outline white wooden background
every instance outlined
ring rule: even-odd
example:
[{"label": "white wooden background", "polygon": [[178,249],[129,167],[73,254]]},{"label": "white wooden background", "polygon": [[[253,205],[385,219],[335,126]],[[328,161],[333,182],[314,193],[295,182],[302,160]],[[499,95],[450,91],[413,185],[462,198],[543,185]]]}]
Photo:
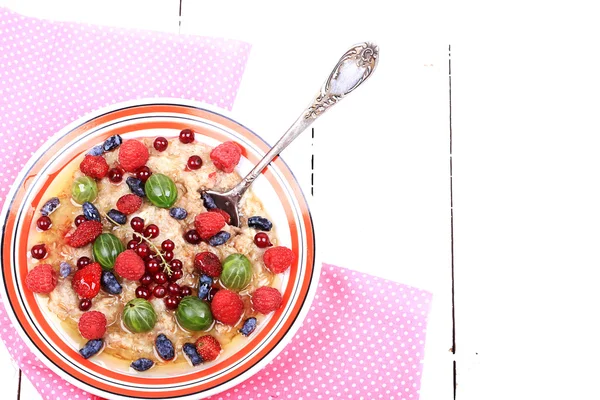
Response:
[{"label": "white wooden background", "polygon": [[[181,0],[80,1],[0,0],[0,4],[31,16],[194,34],[220,35],[245,39],[254,46],[233,112],[235,116],[272,143],[287,128],[324,79],[341,51],[354,42],[376,39],[382,50],[381,66],[370,82],[315,124],[315,141],[305,134],[283,154],[310,193],[310,155],[315,155],[314,195],[320,259],[430,290],[435,294],[427,339],[421,400],[569,398],[598,399],[600,367],[599,289],[600,193],[598,189],[600,137],[600,90],[597,12],[586,2],[519,1],[394,3],[381,0],[366,2],[228,2]],[[456,354],[452,354],[452,332],[448,44],[452,44],[453,175]],[[4,348],[0,345],[0,382],[6,382],[6,399],[39,399],[33,387],[13,367]],[[367,207],[385,210],[377,229],[386,250],[371,252],[366,234],[355,234],[355,217]],[[363,154],[364,140],[378,144],[381,154]],[[364,194],[375,189],[384,195],[368,197]]]}]

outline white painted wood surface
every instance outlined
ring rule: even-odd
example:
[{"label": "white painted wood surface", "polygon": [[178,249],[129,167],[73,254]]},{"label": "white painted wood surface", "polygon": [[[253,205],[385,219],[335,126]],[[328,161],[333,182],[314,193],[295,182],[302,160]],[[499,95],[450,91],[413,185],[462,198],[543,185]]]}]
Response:
[{"label": "white painted wood surface", "polygon": [[[202,35],[224,36],[246,40],[254,45],[233,111],[234,116],[271,143],[275,142],[308,103],[339,57],[352,43],[375,39],[381,47],[382,57],[378,70],[371,81],[315,123],[315,140],[307,131],[282,154],[300,181],[306,194],[311,193],[311,156],[315,156],[313,211],[316,215],[318,250],[322,261],[369,273],[429,290],[434,293],[426,350],[421,400],[450,400],[453,393],[450,249],[450,216],[447,40],[437,41],[435,30],[423,29],[423,17],[428,16],[428,24],[441,29],[446,23],[444,16],[431,15],[426,8],[407,8],[400,14],[395,6],[383,0],[371,1],[370,12],[359,13],[348,3],[330,3],[311,0],[282,6],[280,2],[239,2],[233,15],[231,3],[183,1],[181,23],[179,17],[179,1],[106,1],[101,2],[18,0],[0,0],[0,4],[30,16]],[[376,206],[377,201],[365,195],[367,189],[388,192],[383,198],[394,206],[389,213]],[[27,379],[22,379],[20,399],[40,399]],[[0,367],[10,372],[14,368],[5,353],[0,353]],[[377,224],[365,231],[360,221],[365,214]],[[382,244],[383,250],[373,250],[373,244]],[[420,41],[404,39],[417,35]]]}]

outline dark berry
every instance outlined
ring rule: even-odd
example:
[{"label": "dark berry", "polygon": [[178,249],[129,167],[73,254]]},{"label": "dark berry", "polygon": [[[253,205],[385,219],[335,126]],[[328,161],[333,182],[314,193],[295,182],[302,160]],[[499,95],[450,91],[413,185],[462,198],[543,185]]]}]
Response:
[{"label": "dark berry", "polygon": [[120,225],[122,225],[126,224],[127,220],[127,216],[121,212],[115,209],[111,209],[107,214],[110,219]]},{"label": "dark berry", "polygon": [[149,273],[154,274],[160,270],[160,263],[155,259],[151,259],[153,260],[149,260],[146,265],[146,269]]},{"label": "dark berry", "polygon": [[175,259],[170,262],[170,265],[173,270],[180,270],[183,268],[183,264],[180,259]]},{"label": "dark berry", "polygon": [[103,149],[103,145],[95,145],[87,154],[87,155],[96,156],[102,155],[104,151]]},{"label": "dark berry", "polygon": [[200,243],[200,237],[197,231],[193,229],[188,231],[184,234],[184,238],[188,243],[192,244],[196,244]]},{"label": "dark berry", "polygon": [[223,244],[227,242],[229,239],[231,235],[227,232],[223,231],[220,231],[220,232],[213,236],[208,240],[208,243],[212,246],[218,246]]},{"label": "dark berry", "polygon": [[80,269],[90,264],[91,263],[91,259],[87,257],[83,256],[85,257],[82,257],[77,260],[77,268]]},{"label": "dark berry", "polygon": [[161,285],[158,285],[154,287],[153,292],[154,297],[158,298],[162,298],[166,295],[167,291],[165,287]]},{"label": "dark berry", "polygon": [[174,256],[174,255],[173,251],[169,251],[164,251],[162,254],[164,259],[168,262],[172,260]]},{"label": "dark berry", "polygon": [[176,283],[172,282],[167,285],[167,290],[169,294],[169,295],[174,296],[180,295],[181,294],[181,290],[179,285]]},{"label": "dark berry", "polygon": [[130,240],[127,244],[127,249],[132,250],[133,250],[138,247],[139,242],[135,240]]},{"label": "dark berry", "polygon": [[72,269],[70,264],[66,262],[61,262],[60,264],[60,268],[59,272],[61,277],[65,278],[66,277],[71,274]]},{"label": "dark berry", "polygon": [[164,272],[160,271],[154,274],[153,277],[154,282],[158,284],[163,284],[167,282],[167,276]]},{"label": "dark berry", "polygon": [[52,222],[50,218],[47,216],[42,216],[37,220],[37,224],[36,222],[38,228],[43,231],[47,231],[52,226]]},{"label": "dark berry", "polygon": [[95,339],[87,342],[83,348],[79,350],[80,354],[86,359],[87,359],[98,353],[102,348],[104,344],[103,340],[101,339]]},{"label": "dark berry", "polygon": [[193,155],[188,159],[187,164],[188,168],[192,170],[196,170],[201,168],[203,164],[201,157],[196,155]]},{"label": "dark berry", "polygon": [[116,295],[121,294],[122,290],[122,286],[118,281],[112,271],[102,271],[101,280],[101,286],[103,290],[110,294]]},{"label": "dark berry", "polygon": [[198,288],[198,297],[201,299],[205,300],[209,297],[208,296],[211,289],[210,285],[204,284],[200,284]]},{"label": "dark berry", "polygon": [[249,336],[254,330],[256,328],[257,322],[256,318],[252,317],[245,320],[243,325],[241,329],[239,331],[241,334],[245,336]]},{"label": "dark berry", "polygon": [[183,352],[186,357],[190,362],[192,366],[196,366],[202,363],[203,361],[202,357],[198,354],[195,344],[191,343],[185,343],[182,348]]},{"label": "dark berry", "polygon": [[182,220],[186,218],[188,214],[186,210],[180,207],[175,207],[170,209],[170,216],[178,220]]},{"label": "dark berry", "polygon": [[209,292],[207,297],[207,301],[212,301],[212,300],[215,295],[219,290],[219,288],[214,287],[212,288],[211,288]]},{"label": "dark berry", "polygon": [[185,129],[180,132],[179,137],[180,141],[185,144],[193,143],[194,139],[194,132],[190,129]]},{"label": "dark berry", "polygon": [[39,245],[34,245],[31,250],[31,254],[33,258],[37,259],[41,259],[45,258],[47,254],[47,250],[46,249],[45,244],[37,244]]},{"label": "dark berry", "polygon": [[202,274],[199,279],[200,284],[206,284],[210,286],[213,282],[213,278],[207,275],[203,274]]},{"label": "dark berry", "polygon": [[131,219],[130,224],[130,225],[134,231],[139,233],[143,232],[144,228],[145,221],[141,218],[139,217],[135,217]]},{"label": "dark berry", "polygon": [[100,214],[98,210],[92,203],[88,202],[84,202],[82,206],[83,213],[84,217],[88,220],[92,220],[100,222],[101,221]]},{"label": "dark berry", "polygon": [[144,230],[144,236],[148,238],[155,238],[159,236],[160,231],[157,225],[153,224],[149,224]]},{"label": "dark berry", "polygon": [[165,251],[172,251],[175,249],[175,245],[173,241],[169,239],[165,240],[161,243],[161,249]]},{"label": "dark berry", "polygon": [[120,168],[111,168],[108,173],[108,177],[110,181],[111,182],[116,184],[122,182],[124,171]]},{"label": "dark berry", "polygon": [[157,137],[154,141],[153,145],[156,150],[162,152],[166,150],[168,146],[168,142],[166,138],[162,137]]},{"label": "dark berry", "polygon": [[145,243],[141,243],[135,250],[135,251],[139,257],[143,258],[147,257],[150,253],[149,247]]},{"label": "dark berry", "polygon": [[79,215],[74,219],[75,226],[79,226],[79,225],[87,220],[83,215]]},{"label": "dark berry", "polygon": [[82,311],[86,311],[90,309],[92,305],[92,301],[89,299],[84,299],[86,298],[82,299],[81,299],[79,303],[79,309]]},{"label": "dark berry", "polygon": [[131,363],[130,366],[135,370],[139,372],[142,372],[147,370],[151,368],[154,364],[155,363],[151,360],[146,358],[139,358]]},{"label": "dark berry", "polygon": [[164,298],[164,300],[166,308],[172,310],[176,309],[179,304],[178,298],[169,296]]},{"label": "dark berry", "polygon": [[135,291],[135,294],[137,298],[141,298],[146,299],[146,300],[150,298],[150,290],[146,287],[142,286],[138,286]]},{"label": "dark berry", "polygon": [[167,361],[172,360],[175,356],[175,351],[172,342],[163,334],[159,334],[155,340],[155,347],[158,354],[162,359]]},{"label": "dark berry", "polygon": [[272,224],[268,219],[258,216],[253,216],[248,219],[248,227],[256,229],[266,231],[270,231],[272,228]]},{"label": "dark berry", "polygon": [[262,248],[266,248],[272,246],[272,244],[270,241],[269,237],[266,233],[262,232],[258,232],[255,236],[254,238],[254,242],[257,247]]},{"label": "dark berry", "polygon": [[[139,281],[141,285],[148,287],[153,281],[153,278],[151,274],[150,273],[146,273],[141,277]],[[149,270],[148,272],[150,272]]]},{"label": "dark berry", "polygon": [[180,294],[183,298],[184,297],[192,295],[192,288],[188,286],[181,286],[180,289]]},{"label": "dark berry", "polygon": [[146,166],[141,166],[136,172],[136,177],[140,180],[145,183],[147,180],[152,174],[151,170]]},{"label": "dark berry", "polygon": [[40,211],[40,212],[43,216],[47,216],[51,214],[60,204],[60,200],[56,197],[49,199],[42,207]]},{"label": "dark berry", "polygon": [[143,182],[139,179],[135,177],[131,176],[126,179],[126,182],[131,192],[141,197],[145,197],[146,196]]},{"label": "dark berry", "polygon": [[213,209],[218,207],[210,195],[206,193],[202,193],[201,195],[201,199],[202,197],[204,207],[208,210]]},{"label": "dark berry", "polygon": [[119,147],[122,143],[122,139],[119,135],[115,135],[110,137],[104,142],[103,147],[104,152],[110,151],[115,149]]},{"label": "dark berry", "polygon": [[182,278],[183,276],[183,271],[181,270],[173,270],[169,276],[168,275],[168,279],[170,282],[174,282]]}]

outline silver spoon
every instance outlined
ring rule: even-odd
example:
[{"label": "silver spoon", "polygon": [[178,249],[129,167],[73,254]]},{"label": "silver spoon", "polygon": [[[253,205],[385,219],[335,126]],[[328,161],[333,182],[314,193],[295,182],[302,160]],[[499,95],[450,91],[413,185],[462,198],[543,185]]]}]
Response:
[{"label": "silver spoon", "polygon": [[352,46],[340,59],[315,98],[309,107],[303,111],[301,115],[280,139],[241,182],[232,189],[223,193],[212,191],[205,191],[202,195],[203,199],[208,194],[213,200],[217,207],[227,212],[231,217],[231,225],[240,227],[240,217],[239,204],[243,195],[264,168],[321,115],[368,79],[375,69],[379,58],[379,47],[373,43],[366,42]]}]

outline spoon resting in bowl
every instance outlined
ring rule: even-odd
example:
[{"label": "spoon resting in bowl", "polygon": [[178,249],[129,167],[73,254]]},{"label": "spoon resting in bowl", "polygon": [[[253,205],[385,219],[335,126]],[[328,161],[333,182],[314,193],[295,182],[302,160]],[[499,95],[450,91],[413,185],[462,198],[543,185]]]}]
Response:
[{"label": "spoon resting in bowl", "polygon": [[343,98],[353,91],[371,76],[377,65],[379,57],[379,47],[373,43],[367,42],[352,46],[340,59],[310,105],[304,110],[300,116],[270,150],[247,175],[242,181],[229,191],[222,193],[210,190],[202,193],[202,198],[210,196],[218,208],[227,212],[231,218],[230,225],[240,227],[240,214],[239,205],[243,195],[250,186],[263,170],[278,155],[297,137],[304,131],[320,116]]}]

